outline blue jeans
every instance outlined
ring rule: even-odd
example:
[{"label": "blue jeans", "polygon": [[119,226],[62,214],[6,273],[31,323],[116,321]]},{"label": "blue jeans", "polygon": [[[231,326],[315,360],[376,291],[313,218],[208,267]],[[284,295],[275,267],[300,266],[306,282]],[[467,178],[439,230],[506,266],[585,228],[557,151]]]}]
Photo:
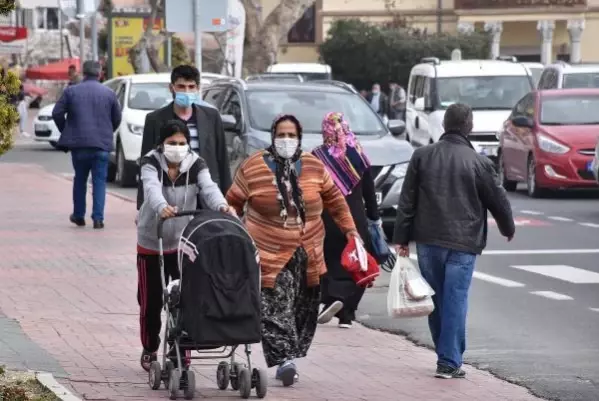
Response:
[{"label": "blue jeans", "polygon": [[463,360],[463,356],[466,346],[466,320],[468,304],[468,294],[475,265],[476,255],[472,253],[463,252],[433,245],[417,244],[417,253],[420,270],[423,276],[436,293],[432,298],[436,309],[429,316],[429,327],[438,358],[437,364],[455,368],[461,367]]},{"label": "blue jeans", "polygon": [[92,215],[91,216],[94,221],[103,221],[106,195],[106,185],[108,169],[109,156],[109,152],[96,149],[81,148],[83,149],[71,149],[72,163],[75,173],[73,184],[73,214],[75,218],[84,218],[86,211],[86,202],[87,184],[90,173],[92,177],[93,205]]}]

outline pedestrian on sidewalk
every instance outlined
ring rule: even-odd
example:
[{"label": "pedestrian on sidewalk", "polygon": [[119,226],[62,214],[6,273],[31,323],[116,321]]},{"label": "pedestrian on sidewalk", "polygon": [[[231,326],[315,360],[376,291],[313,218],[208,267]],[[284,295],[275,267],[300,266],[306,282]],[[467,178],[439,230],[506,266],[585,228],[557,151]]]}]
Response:
[{"label": "pedestrian on sidewalk", "polygon": [[58,144],[58,148],[66,151],[70,151],[75,175],[73,182],[73,200],[74,208],[69,220],[77,226],[85,226],[86,200],[87,184],[90,171],[92,178],[93,200],[92,220],[94,229],[104,229],[104,214],[109,156],[113,148],[113,133],[119,126],[121,122],[121,108],[115,93],[111,90],[97,81],[102,67],[97,61],[86,61],[83,65],[84,80],[79,84],[67,87],[53,109],[52,116],[55,123],[61,134]]},{"label": "pedestrian on sidewalk", "polygon": [[284,386],[290,386],[299,378],[294,360],[306,356],[312,342],[316,328],[320,302],[320,277],[326,270],[323,252],[324,227],[321,216],[324,208],[328,211],[347,239],[359,236],[345,200],[321,161],[301,149],[302,129],[300,122],[293,115],[281,115],[274,120],[271,129],[271,145],[265,150],[254,153],[239,167],[232,186],[227,195],[228,202],[240,215],[245,211],[244,219],[248,230],[256,242],[261,261],[262,281],[262,343],[267,367],[277,366],[276,379],[282,381]]},{"label": "pedestrian on sidewalk", "polygon": [[487,235],[487,210],[493,216],[502,235],[510,242],[516,231],[509,200],[499,181],[492,160],[476,152],[467,137],[473,126],[472,109],[464,104],[457,103],[448,107],[443,121],[445,132],[438,142],[415,150],[409,164],[399,200],[393,241],[400,256],[408,257],[410,252],[408,246],[410,241],[416,242],[419,266],[423,276],[435,291],[433,298],[435,309],[429,317],[429,327],[437,355],[436,378],[465,378],[465,372],[461,369],[466,343],[466,319],[468,303],[468,294],[477,255],[481,254],[486,245]]},{"label": "pedestrian on sidewalk", "polygon": [[[211,177],[206,161],[190,149],[191,136],[187,125],[179,120],[169,120],[162,126],[157,146],[141,159],[141,178],[144,200],[139,211],[137,230],[138,301],[140,306],[140,333],[143,349],[140,363],[143,369],[149,371],[151,362],[157,359],[156,353],[160,344],[161,314],[163,303],[163,293],[159,260],[159,252],[157,232],[157,224],[160,218],[166,219],[175,216],[178,211],[196,210],[198,196],[209,209],[236,215],[234,209],[229,207],[225,197]],[[163,242],[165,278],[169,280],[179,279],[178,250],[179,237],[191,217],[182,217],[165,221],[163,227]]]},{"label": "pedestrian on sidewalk", "polygon": [[[345,198],[358,231],[367,251],[373,254],[372,243],[368,228],[368,219],[380,222],[374,182],[371,172],[370,162],[341,112],[331,112],[326,115],[322,123],[323,144],[312,152],[324,165],[337,187]],[[350,328],[356,318],[355,314],[365,289],[356,285],[351,275],[341,264],[342,254],[347,244],[347,240],[328,212],[324,211],[323,218],[326,233],[324,241],[324,255],[327,271],[321,280],[323,310],[319,316],[318,323],[328,323],[334,315],[338,318],[340,328]]]},{"label": "pedestrian on sidewalk", "polygon": [[[164,107],[148,114],[145,121],[142,142],[141,155],[145,155],[155,147],[162,126],[167,120],[178,119],[187,125],[191,136],[190,145],[191,149],[199,154],[206,162],[213,180],[217,183],[224,194],[231,185],[232,180],[224,131],[221,118],[217,108],[198,105],[200,86],[200,72],[196,67],[189,65],[176,66],[172,71],[170,87],[174,101]],[[137,204],[138,211],[143,201],[143,192],[140,181],[138,189]]]}]

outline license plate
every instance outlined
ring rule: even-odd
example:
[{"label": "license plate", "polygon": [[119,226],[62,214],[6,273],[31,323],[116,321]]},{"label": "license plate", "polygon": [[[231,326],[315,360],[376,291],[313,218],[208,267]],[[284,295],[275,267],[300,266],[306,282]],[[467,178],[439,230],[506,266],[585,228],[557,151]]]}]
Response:
[{"label": "license plate", "polygon": [[45,124],[35,124],[34,126],[34,130],[37,131],[50,131],[50,128]]},{"label": "license plate", "polygon": [[376,200],[378,205],[380,205],[382,202],[382,192],[376,192]]},{"label": "license plate", "polygon": [[593,161],[589,161],[588,163],[587,161],[587,165],[586,168],[588,172],[592,172],[593,170]]}]

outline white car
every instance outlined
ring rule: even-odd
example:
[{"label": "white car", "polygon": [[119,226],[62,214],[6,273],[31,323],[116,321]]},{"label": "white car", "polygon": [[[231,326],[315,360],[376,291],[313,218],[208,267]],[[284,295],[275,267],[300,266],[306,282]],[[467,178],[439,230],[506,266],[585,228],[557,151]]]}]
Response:
[{"label": "white car", "polygon": [[52,116],[52,112],[55,104],[53,103],[40,109],[33,122],[34,134],[35,135],[34,140],[42,142],[47,142],[54,147],[56,146],[61,134],[54,122]]}]

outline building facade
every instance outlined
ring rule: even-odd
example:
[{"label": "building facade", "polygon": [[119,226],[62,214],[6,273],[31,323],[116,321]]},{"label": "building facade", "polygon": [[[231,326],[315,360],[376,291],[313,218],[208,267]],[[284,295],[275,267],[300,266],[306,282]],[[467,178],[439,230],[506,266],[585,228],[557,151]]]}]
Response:
[{"label": "building facade", "polygon": [[[466,33],[476,29],[486,29],[493,36],[492,56],[513,55],[524,61],[540,61],[546,63],[559,59],[575,62],[599,62],[599,47],[593,42],[599,33],[599,0],[379,0],[317,0],[288,34],[288,43],[280,48],[278,62],[313,62],[318,60],[318,45],[325,39],[332,22],[341,18],[358,18],[375,23],[389,21],[395,15],[400,16],[411,26],[433,32],[441,31],[452,33],[461,32]],[[279,0],[263,0],[265,16]]]}]

